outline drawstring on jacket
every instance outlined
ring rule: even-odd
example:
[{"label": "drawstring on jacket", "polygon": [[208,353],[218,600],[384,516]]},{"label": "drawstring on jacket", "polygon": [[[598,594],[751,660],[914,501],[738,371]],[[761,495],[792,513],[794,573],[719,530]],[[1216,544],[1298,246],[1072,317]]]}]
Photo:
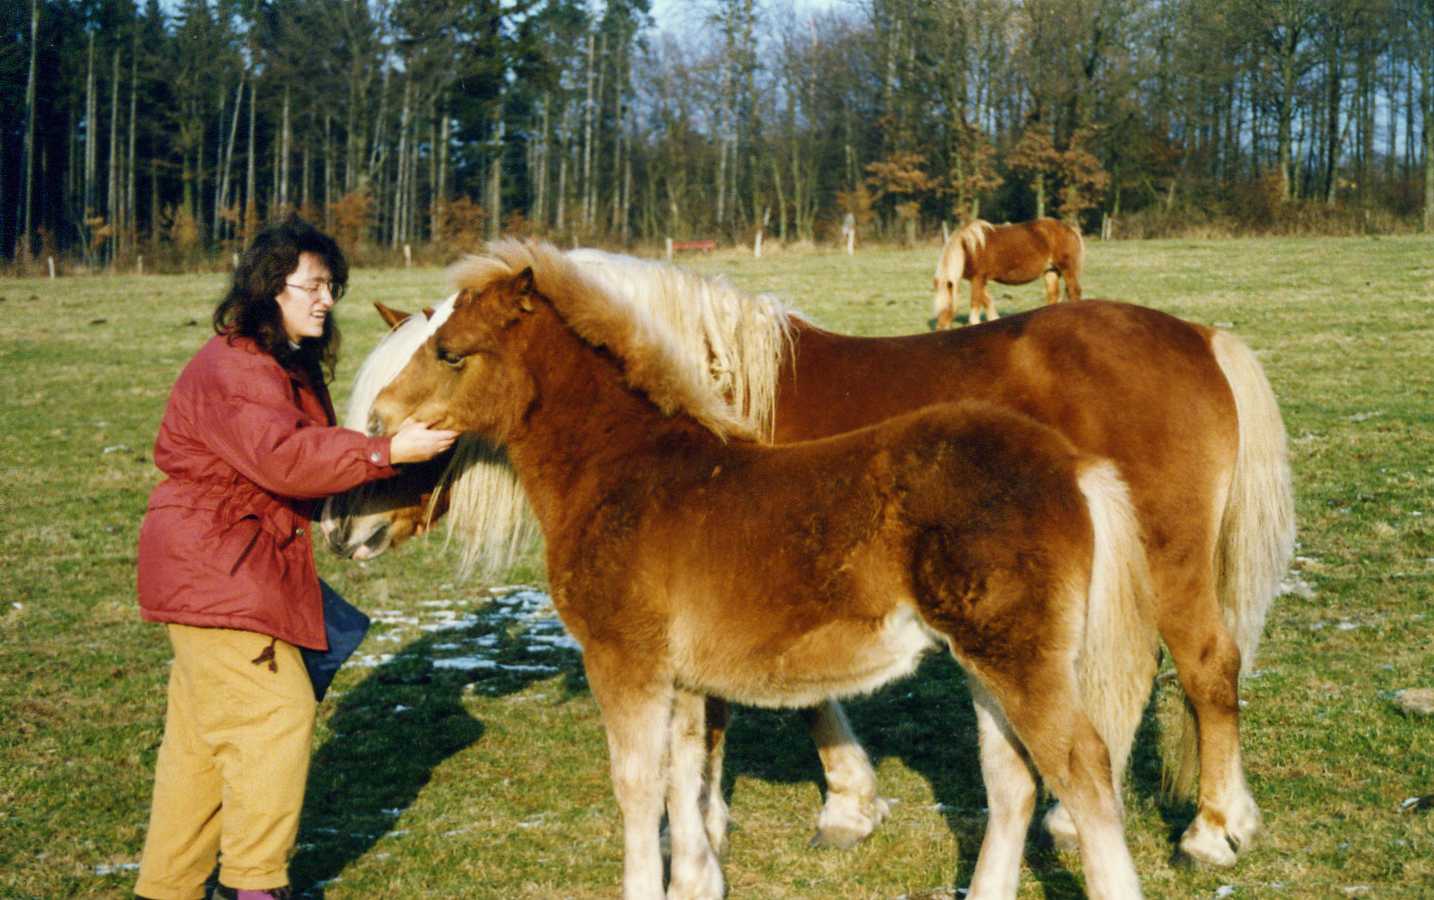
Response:
[{"label": "drawstring on jacket", "polygon": [[277,673],[277,662],[275,654],[275,649],[276,637],[271,637],[271,642],[258,656],[251,661],[252,664],[259,665],[267,661],[269,671]]}]

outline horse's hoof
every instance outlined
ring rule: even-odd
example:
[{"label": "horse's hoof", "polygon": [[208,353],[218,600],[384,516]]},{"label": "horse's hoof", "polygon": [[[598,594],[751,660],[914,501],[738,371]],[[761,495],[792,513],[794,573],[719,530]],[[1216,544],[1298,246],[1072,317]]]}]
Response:
[{"label": "horse's hoof", "polygon": [[726,893],[725,885],[720,868],[714,856],[709,855],[699,870],[675,875],[665,894],[666,900],[722,900]]},{"label": "horse's hoof", "polygon": [[1201,819],[1197,819],[1182,837],[1179,846],[1180,855],[1187,861],[1215,867],[1225,868],[1235,865],[1238,859],[1238,846],[1234,840],[1222,830],[1206,825]]},{"label": "horse's hoof", "polygon": [[1212,866],[1227,867],[1235,864],[1240,853],[1250,848],[1262,826],[1260,812],[1253,799],[1246,795],[1227,805],[1222,815],[1214,817],[1221,825],[1212,824],[1212,816],[1200,813],[1187,829],[1179,843],[1179,852],[1190,860]]},{"label": "horse's hoof", "polygon": [[1050,838],[1055,848],[1060,851],[1077,851],[1079,847],[1078,838],[1074,823],[1064,805],[1058,803],[1049,810],[1043,820],[1043,827]]},{"label": "horse's hoof", "polygon": [[890,813],[890,802],[883,798],[875,797],[865,804],[847,796],[833,796],[829,797],[819,816],[817,832],[809,842],[810,848],[827,848],[850,849],[868,837]]}]

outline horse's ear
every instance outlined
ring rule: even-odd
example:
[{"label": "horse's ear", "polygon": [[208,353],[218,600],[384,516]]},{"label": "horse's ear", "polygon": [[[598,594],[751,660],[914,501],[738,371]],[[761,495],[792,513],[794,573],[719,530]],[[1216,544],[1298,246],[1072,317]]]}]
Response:
[{"label": "horse's ear", "polygon": [[525,267],[515,278],[513,282],[513,288],[520,307],[525,312],[532,312],[534,308],[531,299],[532,295],[536,293],[535,279],[531,267]]},{"label": "horse's ear", "polygon": [[391,308],[376,300],[373,305],[384,322],[392,329],[410,317],[412,314]]},{"label": "horse's ear", "polygon": [[426,319],[432,319],[434,312],[434,307],[430,306],[425,306],[422,311]]}]

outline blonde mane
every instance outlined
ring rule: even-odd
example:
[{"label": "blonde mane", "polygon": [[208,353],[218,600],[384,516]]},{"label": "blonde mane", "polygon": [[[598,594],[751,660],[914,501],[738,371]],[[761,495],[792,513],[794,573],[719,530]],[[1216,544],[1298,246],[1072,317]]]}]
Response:
[{"label": "blonde mane", "polygon": [[984,247],[988,236],[994,227],[990,222],[980,219],[975,219],[963,228],[960,233],[961,241],[967,252],[973,254],[980,252]]},{"label": "blonde mane", "polygon": [[664,414],[687,413],[723,440],[729,437],[756,439],[756,434],[725,395],[714,389],[705,364],[698,364],[675,336],[673,328],[647,307],[634,302],[626,293],[612,290],[605,281],[593,278],[557,248],[549,244],[508,239],[491,243],[483,255],[469,257],[449,270],[456,289],[480,291],[496,280],[511,278],[527,268],[532,271],[538,292],[550,301],[564,322],[589,345],[608,349],[624,363],[624,379],[630,387],[646,395]]},{"label": "blonde mane", "polygon": [[[780,365],[790,343],[791,319],[798,314],[773,296],[741,293],[722,278],[709,278],[669,265],[591,249],[579,249],[563,254],[554,247],[506,241],[491,246],[485,255],[468,258],[449,271],[456,288],[473,288],[532,266],[538,288],[585,341],[607,347],[629,363],[628,380],[664,410],[704,411],[697,418],[719,435],[771,438]],[[504,452],[468,435],[460,440],[432,495],[436,498],[448,488],[447,533],[460,547],[459,574],[494,578],[507,571],[538,534],[536,523]],[[408,325],[415,315],[383,340],[361,368],[347,420],[351,427],[365,428],[373,400],[438,326]],[[638,356],[647,362],[641,367],[631,365]]]}]

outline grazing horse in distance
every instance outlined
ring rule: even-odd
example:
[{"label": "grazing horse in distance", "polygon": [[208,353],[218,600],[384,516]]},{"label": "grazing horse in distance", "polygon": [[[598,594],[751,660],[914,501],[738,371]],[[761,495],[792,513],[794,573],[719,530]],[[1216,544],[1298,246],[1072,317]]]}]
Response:
[{"label": "grazing horse in distance", "polygon": [[642,308],[611,292],[552,245],[504,241],[460,267],[445,320],[373,402],[374,431],[389,434],[410,417],[475,435],[506,454],[542,528],[554,607],[582,648],[587,679],[607,731],[612,780],[624,827],[624,898],[654,900],[664,897],[659,825],[665,801],[672,850],[668,897],[719,900],[725,891],[715,845],[702,817],[706,695],[767,707],[807,707],[828,697],[862,694],[913,671],[920,655],[933,646],[948,650],[968,673],[979,720],[981,764],[991,814],[970,889],[975,896],[1015,897],[1038,774],[1072,816],[1090,897],[1138,898],[1141,886],[1124,835],[1118,785],[1109,750],[1145,703],[1155,669],[1156,647],[1140,528],[1126,487],[1111,462],[1079,452],[1064,436],[1029,417],[982,403],[937,405],[831,438],[776,446],[763,444]]},{"label": "grazing horse in distance", "polygon": [[1011,285],[1025,284],[1043,276],[1047,303],[1054,304],[1059,301],[1058,280],[1064,278],[1066,300],[1081,300],[1080,276],[1084,259],[1084,241],[1077,229],[1055,219],[1041,218],[1029,222],[997,225],[978,219],[960,229],[948,239],[938,260],[934,277],[933,313],[937,330],[950,327],[954,319],[959,283],[963,278],[970,281],[970,305],[969,324],[979,323],[983,310],[988,321],[997,318],[994,301],[985,287],[988,280]]},{"label": "grazing horse in distance", "polygon": [[[1157,622],[1186,696],[1178,752],[1166,758],[1173,793],[1198,797],[1197,815],[1179,842],[1182,853],[1206,863],[1230,866],[1259,831],[1260,812],[1245,782],[1239,737],[1239,678],[1253,667],[1265,618],[1293,552],[1293,501],[1281,414],[1259,360],[1239,338],[1146,307],[1097,300],[1043,307],[976,327],[893,337],[861,337],[824,331],[773,297],[742,292],[725,282],[659,263],[586,249],[568,253],[584,272],[652,312],[651,329],[663,331],[719,394],[739,406],[752,428],[778,444],[837,434],[961,396],[965,386],[979,380],[984,401],[1023,413],[1063,433],[1080,451],[1114,460],[1133,494],[1154,582]],[[369,558],[414,535],[446,511],[449,533],[471,567],[498,578],[537,529],[503,451],[464,436],[449,465],[418,468],[328,501],[321,525],[331,547],[341,555]],[[886,813],[871,763],[835,701],[827,701],[808,720],[824,769],[826,792],[818,821],[817,842],[846,847],[872,833]],[[351,393],[346,425],[365,429],[377,393],[442,324],[443,310],[430,317],[386,313],[395,329],[365,359]],[[717,740],[707,810],[715,832],[725,815]],[[1059,843],[1075,838],[1068,818],[1057,805],[1045,821]],[[1129,744],[1111,748],[1122,771]]]}]

